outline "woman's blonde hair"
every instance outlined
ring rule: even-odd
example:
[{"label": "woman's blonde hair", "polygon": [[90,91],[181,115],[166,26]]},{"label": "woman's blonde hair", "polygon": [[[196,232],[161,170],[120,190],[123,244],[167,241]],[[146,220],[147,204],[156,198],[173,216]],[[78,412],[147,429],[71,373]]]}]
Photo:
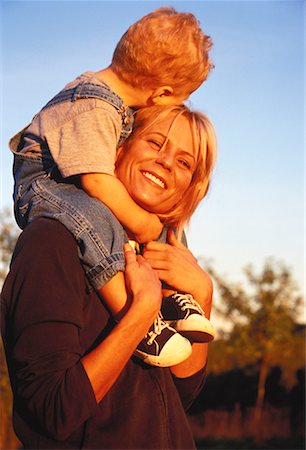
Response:
[{"label": "woman's blonde hair", "polygon": [[201,85],[206,78],[213,65],[209,58],[208,53],[212,45],[211,39],[202,30],[199,22],[193,14],[189,13],[177,12],[173,7],[162,7],[145,16],[131,26],[122,37],[116,47],[113,55],[111,67],[120,79],[134,87],[142,89],[153,89],[167,85],[171,86],[174,90],[174,94],[184,95],[188,96]]},{"label": "woman's blonde hair", "polygon": [[200,112],[192,111],[184,104],[179,106],[153,106],[140,109],[136,112],[132,135],[123,145],[123,151],[128,151],[128,148],[133,145],[133,142],[139,138],[156,124],[166,120],[169,116],[173,118],[168,132],[167,139],[174,124],[179,117],[184,117],[188,120],[192,137],[194,155],[196,160],[191,182],[182,198],[169,213],[159,215],[165,224],[172,226],[180,230],[188,223],[193,213],[200,202],[204,198],[208,191],[210,181],[216,158],[217,148],[216,136],[213,125],[207,116]]}]

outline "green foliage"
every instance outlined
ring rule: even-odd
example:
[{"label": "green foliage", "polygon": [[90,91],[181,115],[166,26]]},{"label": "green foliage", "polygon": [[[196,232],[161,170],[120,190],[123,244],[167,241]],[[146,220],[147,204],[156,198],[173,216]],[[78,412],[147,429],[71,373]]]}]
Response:
[{"label": "green foliage", "polygon": [[[217,375],[228,372],[234,369],[241,369],[248,373],[258,374],[258,359],[253,358],[253,355],[249,351],[240,352],[235,341],[234,344],[228,335],[226,338],[218,339],[209,344],[209,373]],[[289,342],[285,345],[281,345],[275,344],[274,349],[271,355],[270,366],[278,366],[282,368],[282,381],[288,390],[296,383],[296,371],[304,366],[305,362],[305,326],[296,326]]]},{"label": "green foliage", "polygon": [[[220,296],[221,301],[218,311],[221,316],[232,321],[232,326],[227,336],[227,343],[231,347],[232,357],[236,356],[238,365],[258,365],[258,375],[257,396],[254,411],[254,435],[256,444],[260,445],[263,440],[261,426],[262,414],[265,395],[266,380],[271,366],[281,363],[283,356],[290,354],[295,350],[292,337],[296,327],[297,313],[301,304],[302,300],[289,269],[282,263],[271,258],[266,260],[263,269],[257,274],[251,264],[245,268],[246,283],[242,286],[231,283],[221,277],[212,269],[210,271]],[[277,361],[274,360],[277,354]]]},{"label": "green foliage", "polygon": [[290,271],[283,263],[277,262],[270,258],[265,263],[261,272],[257,275],[251,265],[245,268],[246,281],[244,285],[231,283],[221,277],[211,268],[210,271],[220,298],[220,304],[217,308],[217,313],[227,321],[231,321],[232,327],[224,336],[230,348],[225,351],[233,359],[237,358],[236,363],[241,366],[255,363],[265,357],[269,365],[279,363],[281,358],[292,353],[294,333],[296,328],[297,314],[303,298],[299,293]]}]

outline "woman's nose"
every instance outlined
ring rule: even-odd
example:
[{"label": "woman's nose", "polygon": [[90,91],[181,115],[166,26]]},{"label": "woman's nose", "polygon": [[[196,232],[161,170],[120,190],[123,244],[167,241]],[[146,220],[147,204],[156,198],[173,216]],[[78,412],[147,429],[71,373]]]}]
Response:
[{"label": "woman's nose", "polygon": [[165,168],[169,170],[172,168],[173,162],[173,156],[169,150],[165,149],[160,149],[156,161],[157,163],[162,165]]}]

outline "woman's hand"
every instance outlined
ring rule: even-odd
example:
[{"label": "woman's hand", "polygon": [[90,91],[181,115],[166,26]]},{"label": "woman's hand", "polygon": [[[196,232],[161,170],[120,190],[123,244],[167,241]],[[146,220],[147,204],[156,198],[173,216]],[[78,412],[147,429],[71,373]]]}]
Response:
[{"label": "woman's hand", "polygon": [[[212,305],[212,295],[213,289],[211,280],[207,273],[200,267],[191,252],[181,243],[176,238],[173,230],[169,230],[168,235],[168,244],[156,242],[151,242],[146,245],[143,255],[157,273],[160,279],[176,290],[191,294],[199,303],[205,312],[205,316],[209,319]],[[176,377],[183,378],[188,377],[196,373],[205,366],[207,359],[208,343],[194,343],[192,347],[192,353],[190,357],[179,365],[171,367],[171,371]]]},{"label": "woman's hand", "polygon": [[205,309],[205,313],[209,316],[213,288],[211,279],[205,271],[198,265],[197,261],[191,252],[181,243],[177,239],[172,229],[168,233],[168,244],[157,242],[149,242],[145,247],[143,254],[144,258],[149,262],[151,266],[156,272],[160,280],[166,283],[173,289],[191,294]]},{"label": "woman's hand", "polygon": [[137,313],[142,314],[144,318],[148,316],[152,317],[151,324],[160,310],[162,297],[161,283],[156,272],[151,267],[149,263],[140,255],[136,255],[130,244],[125,244],[124,248],[126,264],[125,273],[125,280],[127,292],[132,299],[132,307],[137,306]]},{"label": "woman's hand", "polygon": [[159,312],[162,298],[161,285],[157,275],[144,258],[135,254],[132,248],[129,244],[125,244],[124,247],[126,262],[125,278],[127,291],[123,295],[121,286],[122,278],[122,272],[117,273],[108,284],[112,283],[113,287],[109,291],[109,295],[111,291],[116,295],[121,294],[125,300],[127,292],[130,297],[131,303],[127,311],[112,330],[100,344],[82,358],[82,362],[95,394],[97,403],[103,398],[112,386],[126,365],[141,340],[145,335]]}]

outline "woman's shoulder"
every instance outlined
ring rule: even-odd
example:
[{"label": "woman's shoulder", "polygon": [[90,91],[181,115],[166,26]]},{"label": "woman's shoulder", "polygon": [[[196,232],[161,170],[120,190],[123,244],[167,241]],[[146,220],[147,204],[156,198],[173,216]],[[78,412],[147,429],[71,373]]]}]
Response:
[{"label": "woman's shoulder", "polygon": [[40,261],[44,265],[48,264],[48,261],[56,261],[63,264],[67,261],[67,265],[76,267],[79,263],[78,250],[77,244],[72,234],[61,223],[56,220],[47,218],[38,218],[27,225],[18,238],[14,251],[12,259],[12,264],[17,259],[20,261],[24,261],[31,265]]}]

